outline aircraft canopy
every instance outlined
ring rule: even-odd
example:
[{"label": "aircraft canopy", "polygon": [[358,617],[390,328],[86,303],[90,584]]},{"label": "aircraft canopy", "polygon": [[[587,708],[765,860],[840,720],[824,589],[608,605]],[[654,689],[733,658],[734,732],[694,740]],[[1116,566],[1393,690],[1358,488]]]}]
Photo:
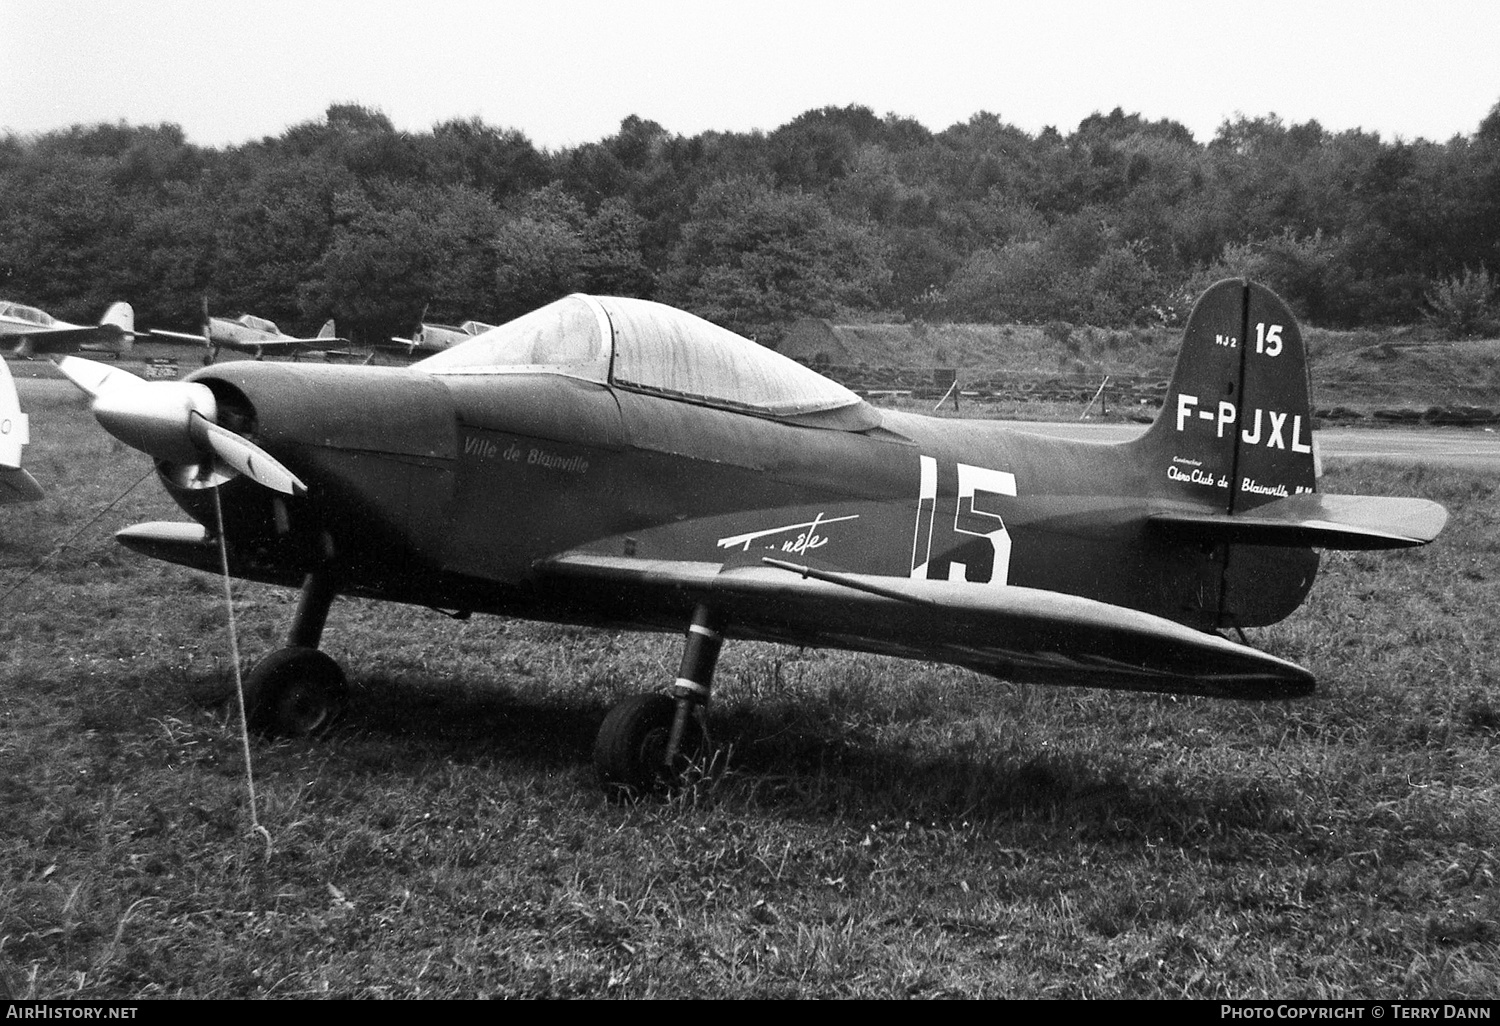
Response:
[{"label": "aircraft canopy", "polygon": [[39,309],[12,302],[0,301],[0,315],[1,315],[47,327],[53,326],[55,321],[52,316]]},{"label": "aircraft canopy", "polygon": [[249,314],[242,314],[237,320],[243,326],[276,335],[282,334],[276,324],[270,320]]},{"label": "aircraft canopy", "polygon": [[414,365],[433,374],[515,373],[560,373],[634,390],[779,417],[803,415],[855,406],[863,401],[852,391],[761,345],[687,312],[645,300],[576,294],[538,309]]}]

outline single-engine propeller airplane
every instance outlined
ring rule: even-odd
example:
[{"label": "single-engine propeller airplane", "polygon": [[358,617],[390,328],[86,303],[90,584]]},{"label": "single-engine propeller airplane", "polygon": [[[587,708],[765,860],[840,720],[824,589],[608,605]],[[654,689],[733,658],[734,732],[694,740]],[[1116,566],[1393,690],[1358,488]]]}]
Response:
[{"label": "single-engine propeller airplane", "polygon": [[392,337],[390,343],[402,349],[408,355],[425,357],[448,349],[497,326],[474,320],[469,320],[455,326],[425,322],[421,322],[411,338]]},{"label": "single-engine propeller airplane", "polygon": [[29,425],[27,416],[21,411],[15,386],[8,366],[0,359],[0,504],[34,501],[43,497],[43,492],[33,477],[21,467],[21,451],[23,446],[29,443]]},{"label": "single-engine propeller airplane", "polygon": [[318,647],[332,601],[340,594],[569,623],[687,632],[673,693],[635,696],[610,710],[593,752],[601,784],[635,793],[674,779],[705,744],[704,715],[720,646],[727,637],[830,647],[947,662],[1010,680],[1254,699],[1307,695],[1315,683],[1308,670],[1217,633],[1273,623],[1293,613],[1312,587],[1320,548],[1369,549],[1422,545],[1440,533],[1447,511],[1429,500],[1319,494],[1307,362],[1299,326],[1283,302],[1263,286],[1232,278],[1212,286],[1194,307],[1163,410],[1143,437],[1116,446],[1049,439],[992,424],[879,410],[813,371],[696,316],[646,300],[572,295],[406,368],[236,362],[199,370],[184,382],[147,382],[74,356],[60,361],[107,431],[156,459],[162,482],[194,522],[141,524],[119,532],[118,541],[147,555],[212,572],[220,566],[215,494],[222,498],[223,539],[233,575],[302,589],[285,646],[261,658],[246,682],[251,724],[265,733],[311,733],[331,721],[345,700],[344,671]]},{"label": "single-engine propeller airplane", "polygon": [[197,334],[152,328],[151,335],[159,338],[198,343],[204,347],[205,365],[214,363],[223,349],[249,353],[258,361],[266,355],[295,356],[318,352],[326,353],[348,345],[348,341],[338,337],[334,320],[327,320],[317,335],[311,338],[301,338],[285,334],[270,320],[249,314],[242,314],[235,318],[209,316],[205,308],[202,330]]},{"label": "single-engine propeller airplane", "polygon": [[97,325],[76,325],[58,319],[40,309],[14,302],[0,300],[0,346],[13,356],[27,358],[37,354],[79,351],[118,353],[129,350],[135,337],[133,308],[126,302],[116,302],[110,305]]}]

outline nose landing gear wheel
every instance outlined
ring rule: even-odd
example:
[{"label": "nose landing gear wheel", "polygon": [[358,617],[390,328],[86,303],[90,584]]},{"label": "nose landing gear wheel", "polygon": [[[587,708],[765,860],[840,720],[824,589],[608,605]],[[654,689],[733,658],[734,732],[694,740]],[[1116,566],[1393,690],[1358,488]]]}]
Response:
[{"label": "nose landing gear wheel", "polygon": [[317,649],[293,646],[275,650],[260,659],[245,680],[246,717],[251,730],[268,738],[308,737],[325,732],[342,712],[347,699],[347,686],[344,673],[335,660]]}]

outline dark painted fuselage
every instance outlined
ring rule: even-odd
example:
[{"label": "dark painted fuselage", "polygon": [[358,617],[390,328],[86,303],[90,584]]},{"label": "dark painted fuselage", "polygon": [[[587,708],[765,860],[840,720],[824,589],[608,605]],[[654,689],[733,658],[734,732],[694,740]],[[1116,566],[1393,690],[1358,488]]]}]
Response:
[{"label": "dark painted fuselage", "polygon": [[[998,587],[1008,584],[1085,596],[1206,629],[1274,623],[1296,609],[1310,588],[1318,561],[1311,550],[1183,543],[1151,526],[1152,512],[1193,507],[1191,492],[1167,476],[1173,459],[1157,433],[1120,446],[1045,439],[984,422],[931,418],[863,407],[783,420],[547,373],[436,375],[413,369],[239,363],[207,368],[194,376],[252,425],[253,436],[309,485],[309,495],[285,499],[242,479],[221,486],[233,566],[240,576],[291,585],[316,568],[330,572],[344,593],[418,604],[558,620],[678,629],[693,607],[691,596],[568,582],[545,572],[549,560],[563,553],[723,564],[769,556],[868,575],[951,579]],[[211,529],[215,518],[207,492],[167,484],[181,505]],[[739,636],[794,639],[783,624],[731,624]]]}]

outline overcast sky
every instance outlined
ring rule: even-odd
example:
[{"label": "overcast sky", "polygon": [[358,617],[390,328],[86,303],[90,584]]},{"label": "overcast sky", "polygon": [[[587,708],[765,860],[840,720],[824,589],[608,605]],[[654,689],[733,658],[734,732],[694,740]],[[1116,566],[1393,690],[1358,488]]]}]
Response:
[{"label": "overcast sky", "polygon": [[1331,131],[1359,128],[1393,138],[1443,140],[1472,133],[1500,96],[1500,4],[1493,0],[1295,0],[1088,2],[1082,0],[849,2],[762,0],[552,0],[545,2],[419,0],[0,0],[0,130],[28,134],[91,122],[177,123],[195,143],[218,146],[279,134],[290,125],[320,118],[330,103],[353,102],[381,110],[401,129],[423,131],[450,118],[477,116],[491,125],[519,129],[540,147],[552,149],[606,138],[628,114],[656,121],[672,133],[771,130],[810,108],[855,104],[914,118],[935,132],[985,110],[1031,133],[1051,124],[1066,134],[1091,112],[1114,109],[1182,122],[1204,143],[1227,117],[1277,114],[1290,124],[1315,119]]}]

